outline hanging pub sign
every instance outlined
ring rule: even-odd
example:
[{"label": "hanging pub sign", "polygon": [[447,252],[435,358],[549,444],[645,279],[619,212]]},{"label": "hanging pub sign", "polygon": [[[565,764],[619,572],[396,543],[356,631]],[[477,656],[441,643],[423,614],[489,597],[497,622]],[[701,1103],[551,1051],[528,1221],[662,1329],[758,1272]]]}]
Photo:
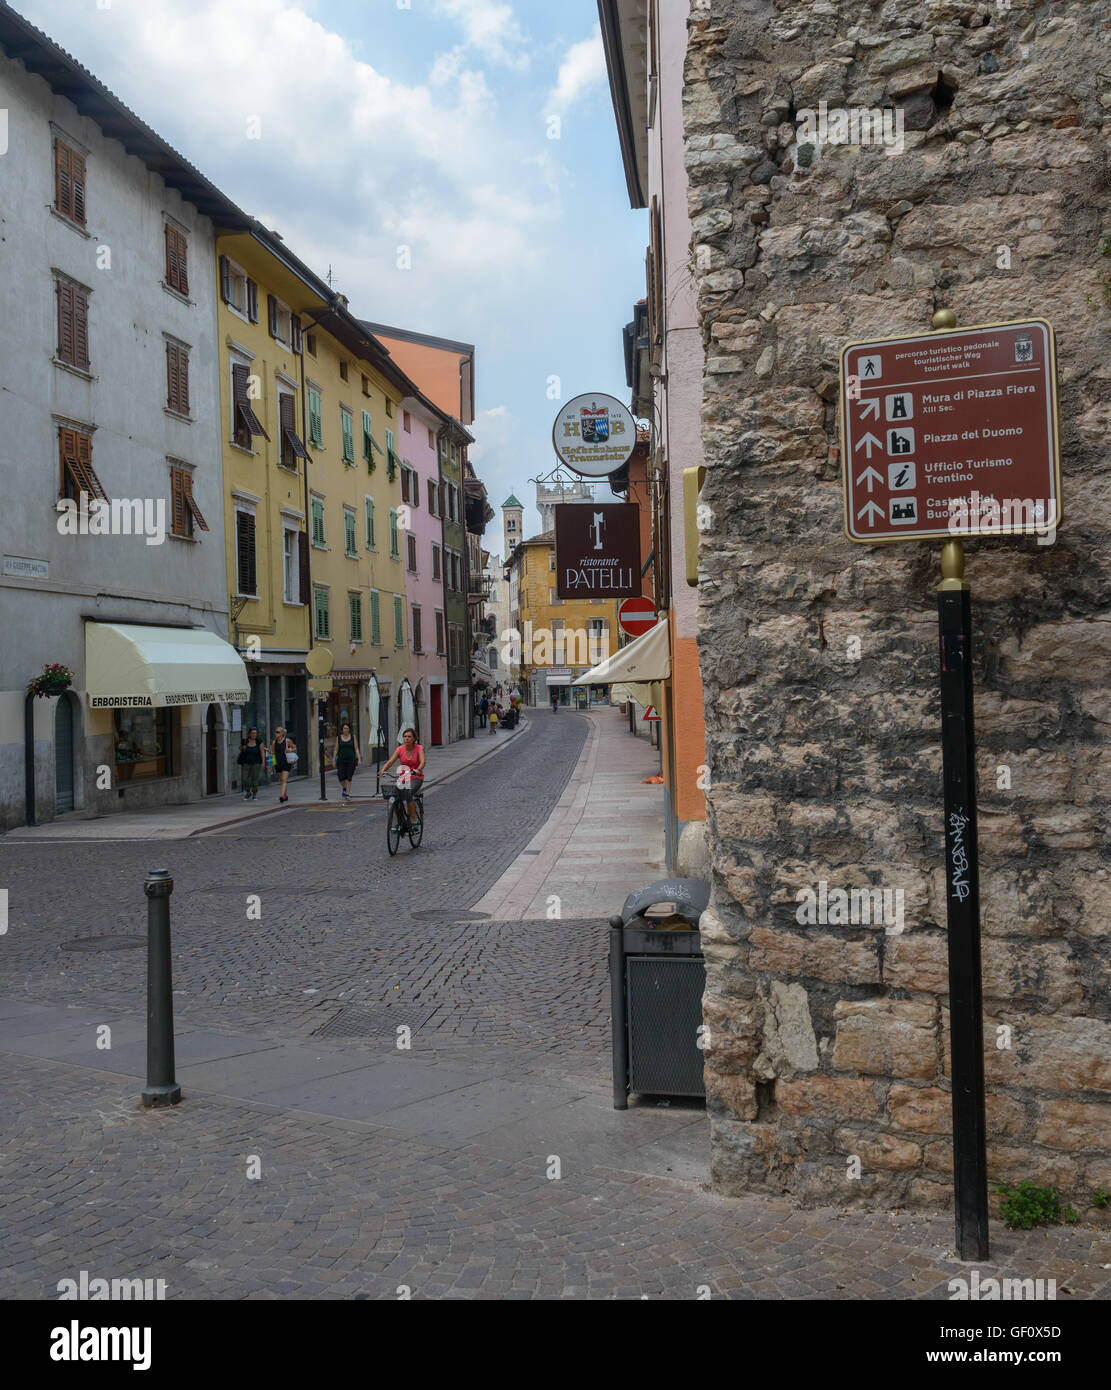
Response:
[{"label": "hanging pub sign", "polygon": [[569,503],[555,506],[555,528],[557,591],[559,599],[608,599],[639,595],[641,591],[640,510],[636,504],[622,503],[609,504]]},{"label": "hanging pub sign", "polygon": [[574,472],[582,476],[599,478],[608,476],[626,464],[636,445],[636,425],[630,412],[619,400],[609,395],[590,394],[576,397],[562,407],[553,425],[553,446],[558,457]]},{"label": "hanging pub sign", "polygon": [[850,539],[861,543],[1032,534],[1053,539],[1061,520],[1060,462],[1054,334],[1048,322],[1031,320],[847,344],[841,355],[841,441],[846,533]]}]

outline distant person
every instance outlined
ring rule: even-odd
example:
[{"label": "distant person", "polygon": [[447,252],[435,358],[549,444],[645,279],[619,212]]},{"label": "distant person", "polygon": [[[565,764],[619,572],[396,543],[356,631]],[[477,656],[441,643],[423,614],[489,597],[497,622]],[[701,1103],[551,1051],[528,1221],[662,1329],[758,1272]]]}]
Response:
[{"label": "distant person", "polygon": [[500,716],[496,703],[490,706],[489,715],[489,725],[491,734],[496,734]]},{"label": "distant person", "polygon": [[343,722],[335,743],[334,758],[338,778],[342,791],[342,800],[350,801],[350,789],[354,774],[360,763],[357,742],[353,736],[349,722]]},{"label": "distant person", "polygon": [[486,694],[483,695],[479,703],[479,713],[480,727],[485,729],[490,707],[490,702]]},{"label": "distant person", "polygon": [[259,737],[257,728],[253,727],[247,730],[247,737],[241,744],[237,762],[242,770],[241,778],[245,800],[249,801],[257,799],[260,776],[264,753],[264,749]]},{"label": "distant person", "polygon": [[551,698],[552,711],[554,715],[558,711],[559,699],[558,691],[554,690],[552,691]]},{"label": "distant person", "polygon": [[279,779],[280,793],[280,804],[289,800],[287,789],[289,773],[299,758],[294,741],[287,736],[287,731],[280,727],[275,730],[275,736],[271,749],[274,759],[274,767]]}]

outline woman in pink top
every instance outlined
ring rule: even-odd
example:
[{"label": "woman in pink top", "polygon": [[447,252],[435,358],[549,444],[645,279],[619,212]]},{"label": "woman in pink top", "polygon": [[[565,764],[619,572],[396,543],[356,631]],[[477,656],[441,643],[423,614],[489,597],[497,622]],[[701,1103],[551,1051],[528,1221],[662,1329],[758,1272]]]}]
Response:
[{"label": "woman in pink top", "polygon": [[[407,781],[411,791],[419,791],[423,781],[426,759],[424,747],[416,742],[416,736],[413,728],[406,728],[402,736],[403,742],[380,771],[383,776],[395,762],[400,762],[400,767],[409,774],[408,778],[399,775],[399,786],[404,786]],[[411,823],[416,820],[416,808],[414,800],[408,800],[406,807]]]}]

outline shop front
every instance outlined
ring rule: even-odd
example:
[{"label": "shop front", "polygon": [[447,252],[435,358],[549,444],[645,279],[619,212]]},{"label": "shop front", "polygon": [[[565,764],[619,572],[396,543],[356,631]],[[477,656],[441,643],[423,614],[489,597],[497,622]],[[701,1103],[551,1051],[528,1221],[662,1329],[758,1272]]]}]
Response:
[{"label": "shop front", "polygon": [[332,674],[332,691],[325,697],[323,705],[324,718],[325,764],[326,770],[334,769],[336,742],[343,724],[349,724],[362,758],[368,756],[364,738],[370,722],[368,715],[368,697],[374,678],[370,671],[337,671]]}]

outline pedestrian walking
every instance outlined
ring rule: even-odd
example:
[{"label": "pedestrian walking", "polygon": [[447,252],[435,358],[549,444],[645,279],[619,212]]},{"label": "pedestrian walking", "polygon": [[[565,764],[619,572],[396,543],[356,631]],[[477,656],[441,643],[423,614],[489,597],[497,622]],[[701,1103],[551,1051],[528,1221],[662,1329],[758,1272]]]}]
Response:
[{"label": "pedestrian walking", "polygon": [[242,768],[241,781],[244,791],[244,799],[248,801],[257,799],[260,775],[263,761],[264,750],[256,727],[248,729],[246,739],[241,743],[237,763]]},{"label": "pedestrian walking", "polygon": [[557,690],[553,690],[551,696],[551,702],[553,715],[557,712],[559,703],[559,696]]},{"label": "pedestrian walking", "polygon": [[287,731],[280,726],[276,731],[271,750],[274,760],[274,768],[278,776],[280,789],[280,804],[289,800],[287,788],[289,774],[299,759],[294,741],[287,736]]},{"label": "pedestrian walking", "polygon": [[497,705],[491,705],[489,712],[489,724],[491,735],[496,734],[499,721],[499,715]]},{"label": "pedestrian walking", "polygon": [[488,697],[484,694],[479,703],[479,710],[480,728],[486,727],[490,704]]},{"label": "pedestrian walking", "polygon": [[341,726],[339,734],[335,742],[333,757],[342,791],[342,799],[349,802],[351,783],[355,772],[360,763],[357,741],[353,737],[350,724],[345,721]]}]

